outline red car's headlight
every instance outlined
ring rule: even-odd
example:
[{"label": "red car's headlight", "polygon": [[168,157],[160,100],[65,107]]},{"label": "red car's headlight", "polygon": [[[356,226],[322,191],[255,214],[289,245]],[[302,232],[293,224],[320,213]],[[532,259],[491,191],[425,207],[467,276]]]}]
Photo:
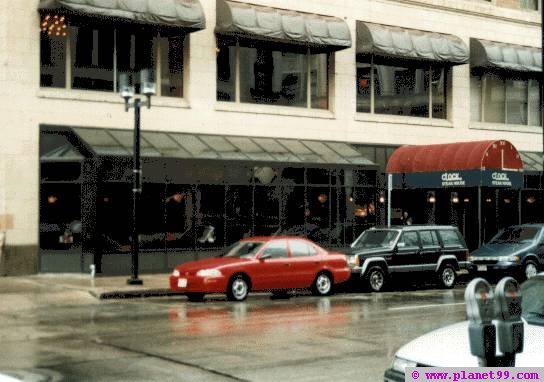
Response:
[{"label": "red car's headlight", "polygon": [[215,269],[206,269],[202,270],[199,270],[196,274],[196,276],[201,277],[218,277],[222,276],[222,274],[219,270]]}]

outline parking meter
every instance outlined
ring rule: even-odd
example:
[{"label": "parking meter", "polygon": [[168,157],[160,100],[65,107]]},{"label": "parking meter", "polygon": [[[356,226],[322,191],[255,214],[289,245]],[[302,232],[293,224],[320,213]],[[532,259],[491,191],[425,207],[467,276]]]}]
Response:
[{"label": "parking meter", "polygon": [[493,290],[488,282],[482,278],[476,278],[469,283],[465,291],[465,295],[466,309],[469,322],[469,339],[471,354],[479,358],[479,365],[483,367],[488,366],[496,366],[497,362],[496,353],[496,329],[492,322],[495,317],[495,307]]},{"label": "parking meter", "polygon": [[511,277],[504,277],[497,285],[495,291],[495,295],[497,318],[498,348],[503,355],[500,366],[511,367],[515,366],[515,361],[516,353],[523,352],[524,338],[524,326],[521,317],[522,310],[521,307],[521,296],[519,286],[516,280]]}]

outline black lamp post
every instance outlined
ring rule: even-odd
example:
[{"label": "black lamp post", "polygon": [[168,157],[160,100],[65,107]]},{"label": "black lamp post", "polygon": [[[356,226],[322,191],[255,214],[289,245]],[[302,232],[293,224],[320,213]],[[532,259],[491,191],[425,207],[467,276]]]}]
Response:
[{"label": "black lamp post", "polygon": [[128,74],[124,73],[119,75],[119,88],[121,97],[125,100],[125,110],[127,113],[132,106],[134,109],[134,129],[133,152],[133,209],[132,213],[133,217],[132,244],[132,255],[131,278],[126,281],[131,285],[142,285],[144,281],[138,278],[138,273],[139,267],[138,263],[139,257],[139,232],[138,217],[139,203],[142,190],[142,174],[140,156],[140,110],[142,105],[151,108],[151,96],[156,93],[152,70],[148,69],[141,70],[140,94],[145,95],[146,100],[142,101],[140,97],[135,97],[132,103],[129,100],[135,96],[135,86],[131,82]]}]

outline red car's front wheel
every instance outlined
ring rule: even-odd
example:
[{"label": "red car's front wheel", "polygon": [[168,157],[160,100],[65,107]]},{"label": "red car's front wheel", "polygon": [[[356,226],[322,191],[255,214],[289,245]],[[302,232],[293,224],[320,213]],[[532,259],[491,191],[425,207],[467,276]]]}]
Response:
[{"label": "red car's front wheel", "polygon": [[227,298],[232,301],[242,301],[246,299],[249,292],[249,285],[246,279],[241,275],[239,275],[232,278],[229,284],[227,291]]},{"label": "red car's front wheel", "polygon": [[321,296],[325,296],[330,294],[332,291],[332,279],[329,274],[325,273],[321,273],[319,274],[318,274],[314,282],[312,290],[313,290],[314,294]]}]

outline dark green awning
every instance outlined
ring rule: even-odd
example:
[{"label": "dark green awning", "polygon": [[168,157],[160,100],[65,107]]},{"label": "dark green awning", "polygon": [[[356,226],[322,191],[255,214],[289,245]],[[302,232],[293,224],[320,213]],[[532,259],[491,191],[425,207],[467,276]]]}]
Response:
[{"label": "dark green awning", "polygon": [[256,40],[274,41],[283,43],[313,46],[331,50],[339,50],[351,47],[351,36],[349,28],[344,20],[339,18],[268,7],[225,0],[217,0],[217,18],[215,32],[220,35],[249,38]]},{"label": "dark green awning", "polygon": [[[208,159],[259,162],[305,163],[339,165],[376,166],[374,162],[361,153],[355,146],[344,142],[335,142],[259,137],[212,135],[166,132],[141,131],[141,153],[143,157],[155,158],[160,157],[178,159]],[[114,129],[71,127],[62,129],[64,134],[73,135],[72,141],[84,147],[67,150],[68,140],[49,145],[42,150],[41,159],[55,161],[75,151],[87,152],[94,156],[105,157],[109,156],[128,157],[132,156],[133,136],[133,131],[128,129]],[[55,128],[51,134],[58,140],[60,128]]]},{"label": "dark green awning", "polygon": [[519,153],[521,158],[523,162],[524,172],[543,172],[543,164],[544,154],[536,152],[526,152],[520,151]]},{"label": "dark green awning", "polygon": [[458,37],[453,35],[398,27],[367,22],[357,21],[356,29],[357,31],[357,40],[356,53],[359,55],[372,55],[385,58],[396,58],[440,62],[454,64],[464,64],[469,62],[469,50],[466,44]]},{"label": "dark green awning", "polygon": [[478,67],[494,69],[504,69],[519,72],[542,72],[542,67],[541,50],[540,48],[517,45],[471,38],[470,43],[471,56],[470,61],[472,67]]},{"label": "dark green awning", "polygon": [[143,23],[186,28],[191,30],[199,30],[205,28],[205,16],[199,0],[112,0],[108,1],[100,0],[40,0],[38,8],[41,11],[55,11],[59,10],[82,15],[94,17],[112,18],[129,20],[138,23]]}]

